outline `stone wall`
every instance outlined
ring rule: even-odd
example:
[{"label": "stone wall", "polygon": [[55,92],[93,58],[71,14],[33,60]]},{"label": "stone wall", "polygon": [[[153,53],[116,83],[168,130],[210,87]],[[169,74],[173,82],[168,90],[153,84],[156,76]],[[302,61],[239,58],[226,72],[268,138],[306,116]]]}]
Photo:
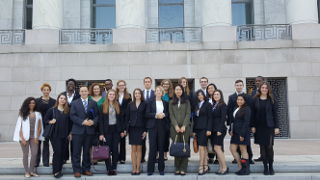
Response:
[{"label": "stone wall", "polygon": [[153,44],[133,45],[123,44],[102,46],[98,45],[50,45],[38,46],[34,45],[22,46],[3,46],[0,50],[0,112],[1,116],[0,127],[0,141],[11,141],[14,127],[16,122],[18,110],[23,100],[28,96],[41,96],[40,87],[43,82],[49,82],[53,88],[52,97],[65,90],[65,80],[72,77],[78,80],[103,80],[109,77],[115,81],[121,79],[127,80],[130,92],[136,87],[142,88],[142,80],[146,75],[156,79],[167,78],[179,78],[183,76],[190,78],[195,78],[195,89],[199,88],[198,81],[200,77],[207,76],[210,82],[214,82],[224,93],[226,97],[233,92],[233,85],[235,80],[260,75],[268,77],[287,77],[288,83],[289,118],[291,138],[320,138],[320,113],[319,109],[320,87],[320,40],[313,40],[308,43],[299,41],[265,41],[233,43],[206,43],[184,44]]}]

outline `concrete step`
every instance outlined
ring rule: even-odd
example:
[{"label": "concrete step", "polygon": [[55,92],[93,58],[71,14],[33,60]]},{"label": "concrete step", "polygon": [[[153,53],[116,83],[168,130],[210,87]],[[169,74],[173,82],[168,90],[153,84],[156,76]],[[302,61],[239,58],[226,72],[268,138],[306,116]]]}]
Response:
[{"label": "concrete step", "polygon": [[[320,173],[302,173],[304,174],[298,173],[279,173],[273,176],[266,176],[259,174],[252,173],[248,176],[238,176],[233,174],[229,174],[224,176],[220,176],[212,174],[208,174],[201,176],[196,175],[198,174],[189,174],[185,176],[176,176],[172,174],[165,174],[165,176],[161,176],[157,175],[149,176],[143,174],[139,176],[132,176],[129,174],[120,174],[116,176],[96,175],[90,177],[86,176],[82,176],[82,177],[77,179],[84,180],[106,180],[104,179],[113,180],[122,180],[126,179],[135,180],[148,180],[151,178],[154,180],[163,180],[164,178],[167,180],[224,180],[258,180],[256,179],[263,180],[320,180]],[[26,179],[21,175],[10,175],[6,176],[2,175],[0,178],[2,180],[13,180]],[[29,179],[47,180],[51,180],[56,179],[52,176],[48,175],[41,175],[41,176]],[[64,175],[61,179],[70,180],[76,179],[71,175]]]},{"label": "concrete step", "polygon": [[[274,167],[276,173],[320,173],[320,167],[319,163],[315,162],[275,162]],[[7,165],[9,166],[3,165],[0,168],[0,175],[11,175],[24,174],[24,170],[22,164]],[[106,168],[103,161],[98,164],[99,165],[92,166],[91,170],[96,174],[106,174]],[[130,161],[125,164],[118,164],[118,172],[121,174],[130,173],[132,167]],[[251,173],[263,173],[263,165],[261,162],[257,162],[253,165],[251,165]],[[191,173],[198,173],[198,161],[189,161],[188,172]],[[51,174],[53,168],[49,167],[43,167],[41,166],[36,169],[39,174],[47,175]],[[168,161],[166,161],[166,165],[165,170],[166,173],[171,173],[175,172],[173,159]],[[73,174],[71,163],[66,163],[63,170],[64,174]],[[235,164],[228,163],[228,165],[230,172],[236,172],[238,169],[237,165]],[[218,165],[210,165],[210,173],[216,172],[218,168]],[[147,163],[142,163],[142,172],[147,172]],[[157,172],[157,165],[156,163],[155,171]]]}]

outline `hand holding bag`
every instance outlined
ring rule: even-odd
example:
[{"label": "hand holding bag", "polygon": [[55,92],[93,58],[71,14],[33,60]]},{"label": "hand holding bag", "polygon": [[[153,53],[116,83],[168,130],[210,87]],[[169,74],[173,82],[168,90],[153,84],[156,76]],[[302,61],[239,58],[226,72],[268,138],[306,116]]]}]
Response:
[{"label": "hand holding bag", "polygon": [[172,144],[170,148],[170,156],[179,157],[190,157],[190,148],[189,144],[187,144],[185,143],[185,139],[182,133],[183,142],[177,142],[177,137],[178,135],[175,136],[175,140]]},{"label": "hand holding bag", "polygon": [[[56,124],[48,124],[45,128],[43,133],[43,137],[48,138],[52,136],[55,125]],[[53,114],[53,119],[51,120],[55,120],[57,124],[55,113],[54,108],[52,108]]]},{"label": "hand holding bag", "polygon": [[110,149],[109,151],[109,146],[105,145],[105,143],[102,145],[100,145],[99,142],[97,146],[93,146],[92,151],[92,159],[95,160],[105,160],[109,159],[110,156],[109,155]]}]

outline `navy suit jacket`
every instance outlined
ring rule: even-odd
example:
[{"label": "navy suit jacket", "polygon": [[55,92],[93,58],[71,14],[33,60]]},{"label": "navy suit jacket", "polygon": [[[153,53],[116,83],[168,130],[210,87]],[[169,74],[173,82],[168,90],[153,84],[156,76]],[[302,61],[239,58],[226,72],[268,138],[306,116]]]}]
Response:
[{"label": "navy suit jacket", "polygon": [[[155,94],[154,90],[150,90],[150,92],[149,99],[145,99],[145,102],[149,103],[151,101],[155,99]],[[143,95],[145,98],[145,91],[147,90],[143,90]]]},{"label": "navy suit jacket", "polygon": [[163,128],[161,127],[157,127],[157,121],[164,121],[165,128],[168,129],[170,128],[169,111],[169,106],[167,102],[163,100],[162,100],[164,108],[163,112],[165,115],[164,119],[160,120],[159,119],[155,119],[156,111],[157,111],[156,106],[156,100],[151,100],[147,106],[146,111],[146,116],[147,120],[146,127],[147,129],[158,128]]},{"label": "navy suit jacket", "polygon": [[[98,124],[99,113],[98,109],[97,104],[95,101],[88,99],[88,105],[87,112],[86,112],[81,98],[80,98],[72,102],[70,113],[70,118],[73,123],[71,133],[74,134],[81,134],[79,135],[85,134],[92,135],[96,133],[95,130],[95,126],[99,125]],[[94,125],[89,127],[90,126],[86,126],[82,125],[82,124],[85,119],[89,118],[89,114],[93,114],[93,117]]]}]

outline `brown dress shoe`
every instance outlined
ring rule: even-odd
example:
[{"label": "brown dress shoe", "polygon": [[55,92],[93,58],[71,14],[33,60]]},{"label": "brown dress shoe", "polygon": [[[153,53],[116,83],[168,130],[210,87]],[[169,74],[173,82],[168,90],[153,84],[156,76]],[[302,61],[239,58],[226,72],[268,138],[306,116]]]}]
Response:
[{"label": "brown dress shoe", "polygon": [[82,174],[88,176],[92,176],[93,174],[93,173],[89,171],[86,171]]},{"label": "brown dress shoe", "polygon": [[80,178],[81,176],[82,175],[78,172],[74,173],[74,175],[75,178]]}]

